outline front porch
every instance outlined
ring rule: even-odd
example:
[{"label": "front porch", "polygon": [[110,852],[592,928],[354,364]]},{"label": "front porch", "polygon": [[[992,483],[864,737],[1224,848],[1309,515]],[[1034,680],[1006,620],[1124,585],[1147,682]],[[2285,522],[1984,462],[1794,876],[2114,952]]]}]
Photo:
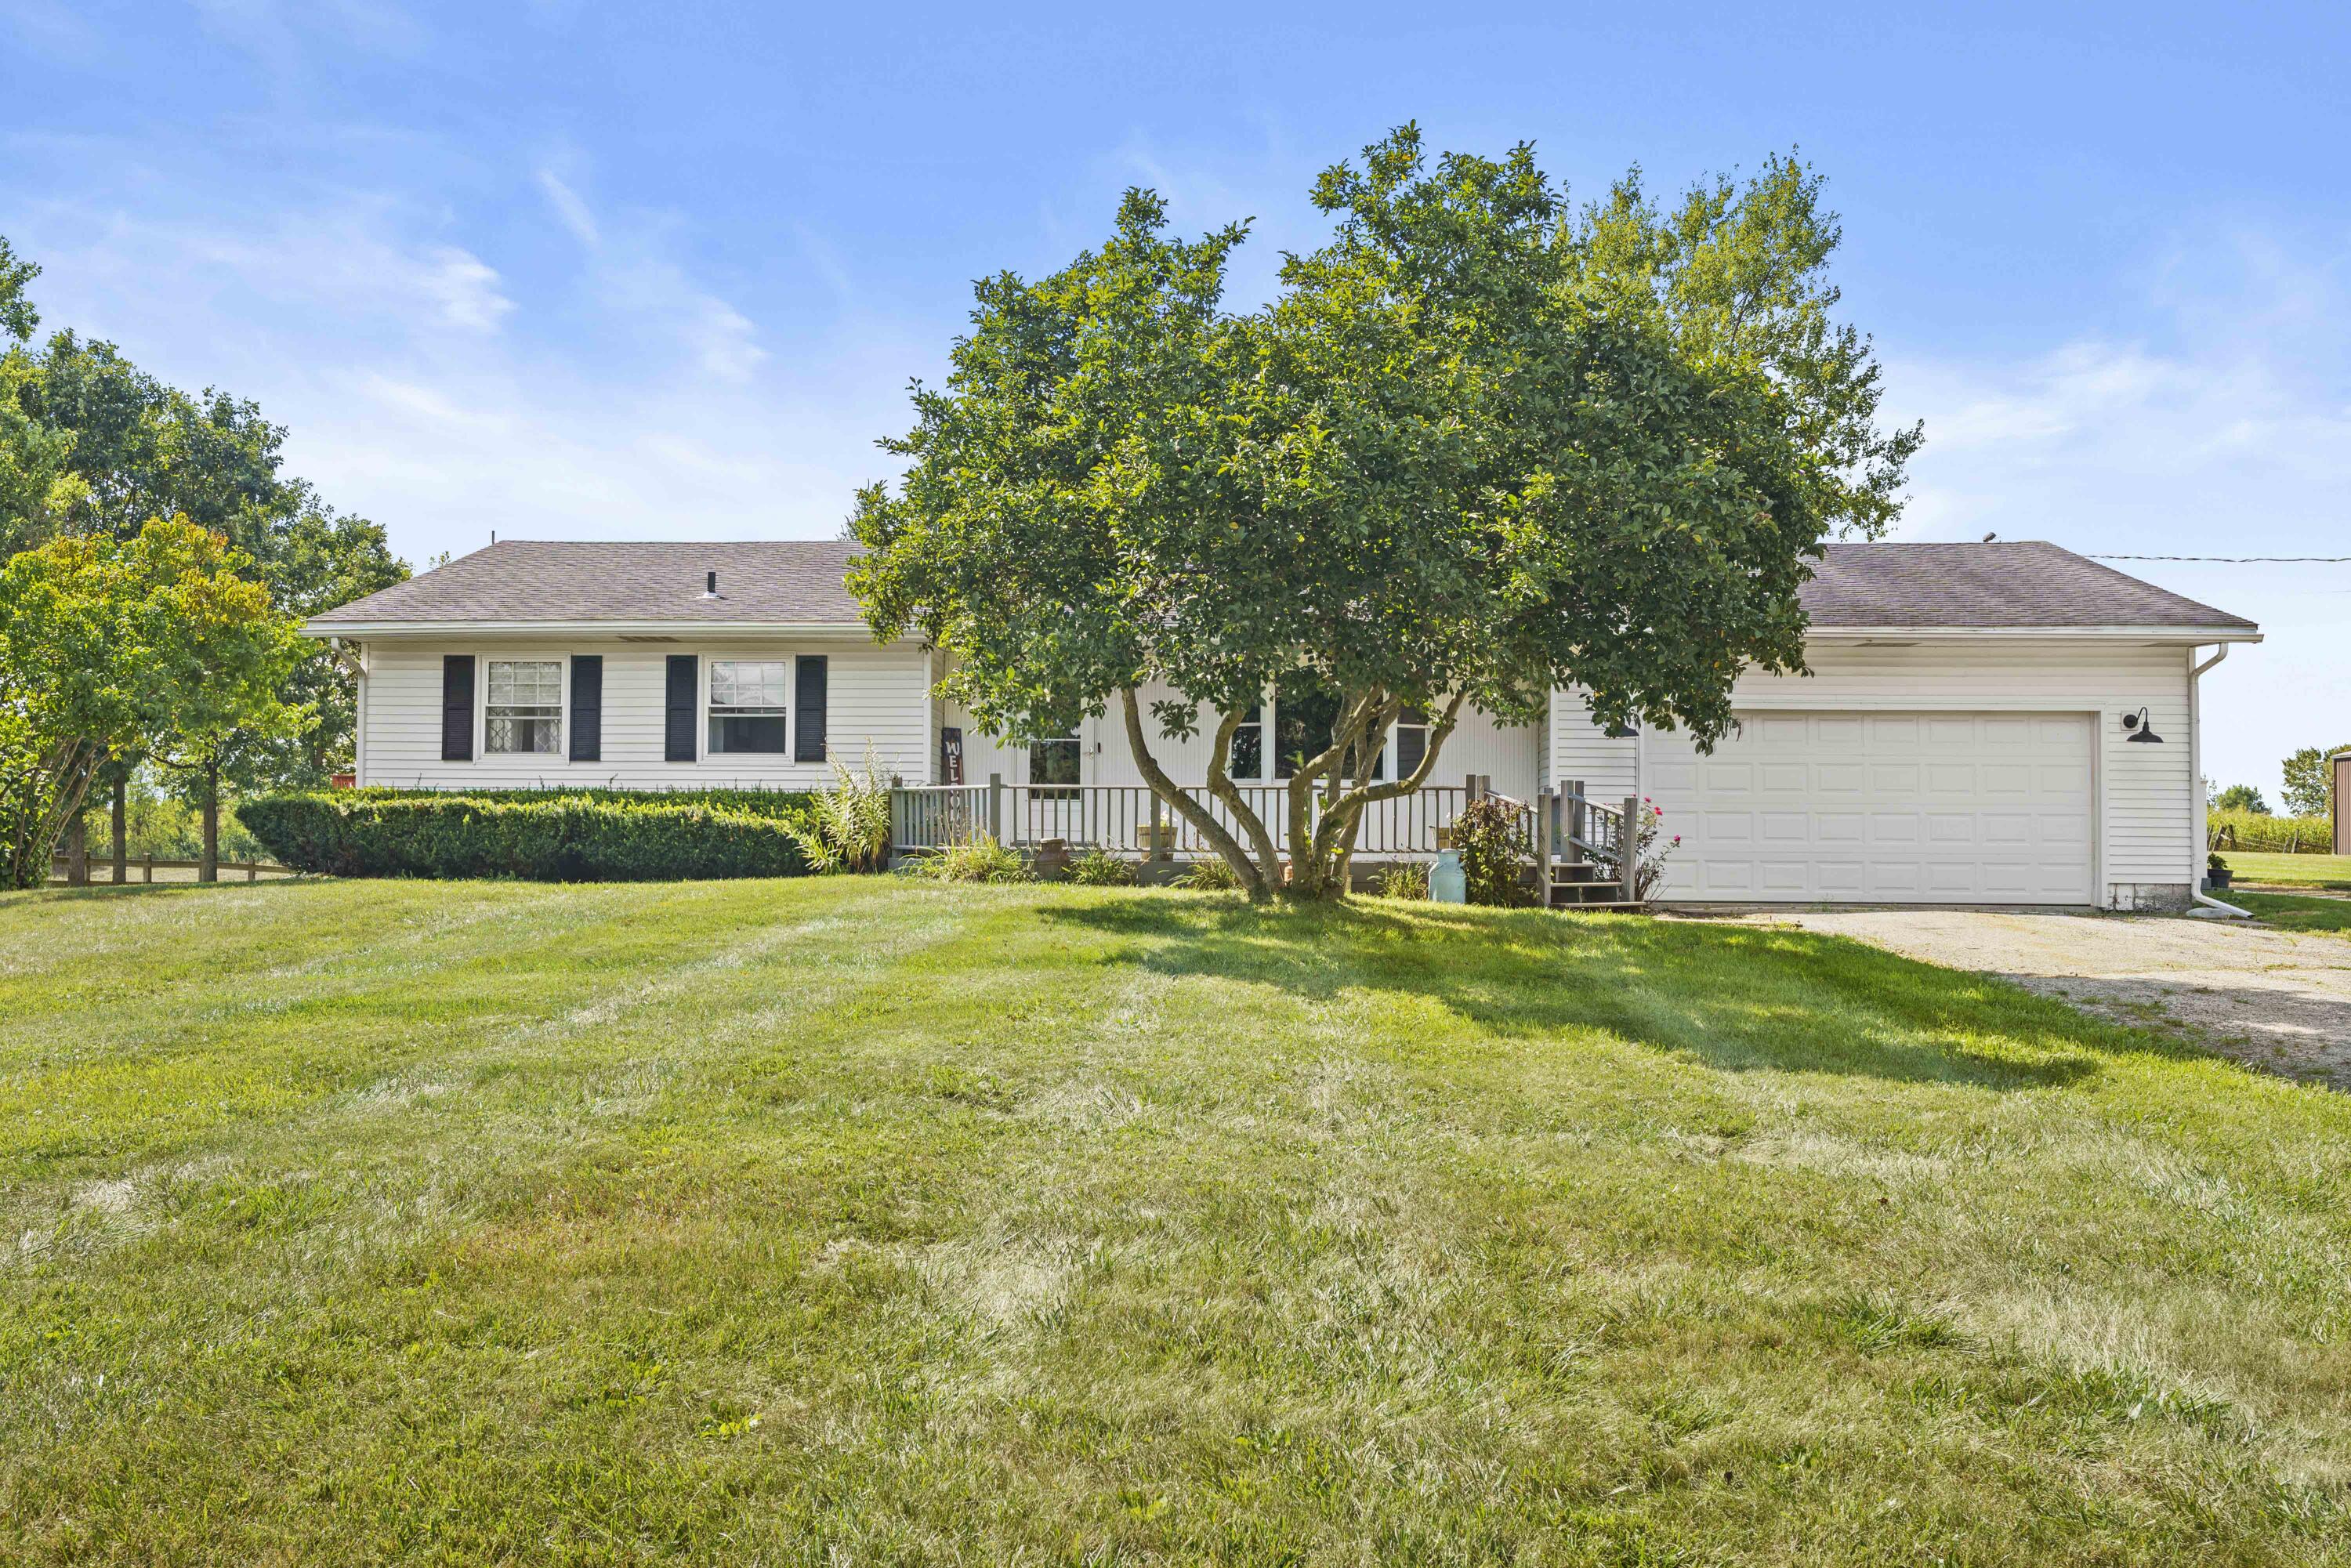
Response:
[{"label": "front porch", "polygon": [[[1136,862],[1139,881],[1165,881],[1217,854],[1197,827],[1144,785],[1020,785],[993,772],[980,784],[892,788],[892,857],[926,854],[981,834],[1050,867],[1067,854],[1096,852]],[[1430,862],[1451,843],[1452,827],[1466,808],[1481,798],[1502,801],[1512,812],[1519,844],[1529,859],[1533,886],[1552,906],[1627,906],[1642,902],[1621,873],[1629,824],[1638,821],[1638,801],[1629,797],[1603,801],[1574,779],[1521,800],[1495,790],[1490,777],[1468,774],[1460,786],[1427,786],[1409,794],[1368,803],[1359,823],[1350,873],[1355,886],[1364,888],[1390,863]],[[1289,790],[1280,785],[1244,785],[1236,790],[1267,830],[1279,854],[1289,852]],[[1185,786],[1186,797],[1247,846],[1251,839],[1229,807],[1201,786]]]}]

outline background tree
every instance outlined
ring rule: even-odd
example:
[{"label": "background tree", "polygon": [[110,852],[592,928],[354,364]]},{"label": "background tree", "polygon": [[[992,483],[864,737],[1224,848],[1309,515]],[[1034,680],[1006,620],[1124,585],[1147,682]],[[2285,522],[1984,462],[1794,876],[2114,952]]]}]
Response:
[{"label": "background tree", "polygon": [[2351,749],[2351,741],[2333,747],[2306,747],[2294,751],[2282,763],[2283,780],[2282,799],[2289,814],[2299,816],[2322,816],[2331,810],[2332,789],[2327,758],[2338,752]]},{"label": "background tree", "polygon": [[[36,272],[0,243],[0,321],[14,340],[0,365],[0,553],[13,553],[61,532],[104,533],[128,540],[152,517],[178,516],[223,535],[249,562],[245,570],[267,586],[279,611],[305,616],[405,579],[409,570],[390,550],[383,529],[363,517],[336,512],[305,482],[282,473],[285,430],[266,419],[256,404],[212,389],[193,396],[146,374],[111,345],[60,330],[35,349],[30,340],[37,319],[22,292]],[[243,771],[256,787],[313,787],[349,764],[356,711],[355,684],[326,648],[314,647],[294,666],[279,696],[287,707],[312,709],[318,722],[298,735],[247,733]]]},{"label": "background tree", "polygon": [[[1237,226],[1188,244],[1165,239],[1164,204],[1130,192],[1112,242],[1033,286],[1007,274],[985,282],[945,390],[915,389],[915,430],[883,446],[911,460],[901,486],[863,490],[852,525],[869,552],[852,579],[878,632],[921,632],[954,659],[944,687],[987,727],[1017,736],[1053,733],[1116,702],[1145,779],[1229,862],[1253,894],[1340,895],[1364,809],[1423,784],[1464,709],[1531,720],[1558,686],[1586,687],[1597,718],[1687,727],[1706,745],[1729,726],[1730,685],[1742,667],[1800,668],[1804,622],[1795,594],[1830,534],[1883,530],[1919,434],[1876,429],[1877,374],[1866,340],[1833,322],[1824,267],[1838,235],[1807,169],[1778,159],[1745,184],[1716,181],[1661,212],[1631,178],[1578,214],[1520,146],[1501,161],[1452,154],[1429,163],[1411,126],[1318,181],[1315,201],[1337,220],[1331,243],[1284,265],[1281,298],[1266,311],[1233,317],[1217,306]],[[1304,680],[1326,695],[1327,728],[1290,779],[1284,866],[1273,833],[1228,777],[1233,727],[1271,685]],[[1240,831],[1228,832],[1171,781],[1150,753],[1154,736],[1188,735],[1207,710],[1218,716],[1207,785]],[[1374,780],[1371,762],[1406,706],[1429,712],[1428,745],[1413,777]],[[1144,721],[1143,687],[1170,687]]]},{"label": "background tree", "polygon": [[[304,651],[296,623],[271,606],[266,590],[246,574],[251,563],[221,536],[182,518],[153,521],[128,542],[102,535],[65,535],[11,559],[0,571],[0,812],[6,842],[8,886],[36,885],[46,877],[57,834],[79,812],[92,781],[111,757],[155,755],[218,779],[217,757],[237,735],[296,728],[305,716],[278,697],[287,674]],[[216,787],[206,840],[216,845]]]},{"label": "background tree", "polygon": [[2211,801],[2212,809],[2223,811],[2241,811],[2255,815],[2266,816],[2271,814],[2271,809],[2256,787],[2241,783],[2229,786],[2220,790]]}]

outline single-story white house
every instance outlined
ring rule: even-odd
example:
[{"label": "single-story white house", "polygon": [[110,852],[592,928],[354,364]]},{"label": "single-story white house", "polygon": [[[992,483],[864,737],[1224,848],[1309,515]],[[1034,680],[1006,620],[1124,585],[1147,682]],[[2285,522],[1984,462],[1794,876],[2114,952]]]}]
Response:
[{"label": "single-story white house", "polygon": [[[1834,544],[1806,589],[1808,676],[1749,674],[1734,691],[1740,728],[1706,755],[1676,731],[1604,732],[1572,691],[1554,692],[1546,721],[1523,727],[1468,715],[1446,747],[1438,777],[1478,776],[1523,800],[1574,780],[1591,799],[1652,798],[1680,839],[1660,895],[1667,901],[2075,905],[2123,909],[2183,907],[2199,883],[2204,850],[2197,676],[2259,628],[2044,542]],[[1005,784],[1077,841],[1119,792],[1147,798],[1114,710],[1068,736],[1014,743],[986,736],[934,692],[940,656],[914,641],[877,644],[842,580],[855,546],[843,542],[634,543],[507,541],[310,620],[308,635],[334,640],[360,677],[356,772],[360,785],[459,789],[547,786],[821,788],[831,760],[874,758],[910,786]],[[1271,695],[1235,740],[1236,777],[1277,786],[1288,742],[1280,697]],[[1203,780],[1207,737],[1154,747],[1179,783]],[[1410,761],[1426,739],[1406,716],[1387,753]]]}]

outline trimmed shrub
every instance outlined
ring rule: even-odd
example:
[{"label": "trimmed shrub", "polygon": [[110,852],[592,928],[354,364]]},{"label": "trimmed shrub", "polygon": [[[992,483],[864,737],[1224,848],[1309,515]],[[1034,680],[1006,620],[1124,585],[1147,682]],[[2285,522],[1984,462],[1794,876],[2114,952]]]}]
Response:
[{"label": "trimmed shrub", "polygon": [[[347,876],[497,877],[545,881],[635,881],[794,875],[806,870],[791,830],[799,823],[780,803],[795,798],[767,793],[769,812],[759,814],[689,797],[608,791],[569,793],[521,791],[468,794],[335,791],[258,798],[239,806],[245,826],[283,863],[299,870]],[[756,791],[708,791],[700,795],[756,796]]]},{"label": "trimmed shrub", "polygon": [[456,799],[509,804],[525,804],[578,800],[628,806],[694,806],[738,814],[799,821],[805,817],[814,797],[808,791],[761,789],[701,788],[664,790],[635,790],[604,787],[569,786],[452,790],[379,786],[314,792],[325,799],[340,801],[447,800]]}]

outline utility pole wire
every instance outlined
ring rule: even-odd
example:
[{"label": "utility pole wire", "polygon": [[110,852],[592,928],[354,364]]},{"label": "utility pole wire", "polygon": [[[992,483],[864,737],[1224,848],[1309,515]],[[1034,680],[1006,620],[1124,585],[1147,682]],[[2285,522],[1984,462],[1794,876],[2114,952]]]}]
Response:
[{"label": "utility pole wire", "polygon": [[2228,563],[2351,563],[2351,556],[2325,557],[2215,557],[2206,556],[2116,554],[2090,552],[2089,559],[2110,560],[2115,559]]}]

